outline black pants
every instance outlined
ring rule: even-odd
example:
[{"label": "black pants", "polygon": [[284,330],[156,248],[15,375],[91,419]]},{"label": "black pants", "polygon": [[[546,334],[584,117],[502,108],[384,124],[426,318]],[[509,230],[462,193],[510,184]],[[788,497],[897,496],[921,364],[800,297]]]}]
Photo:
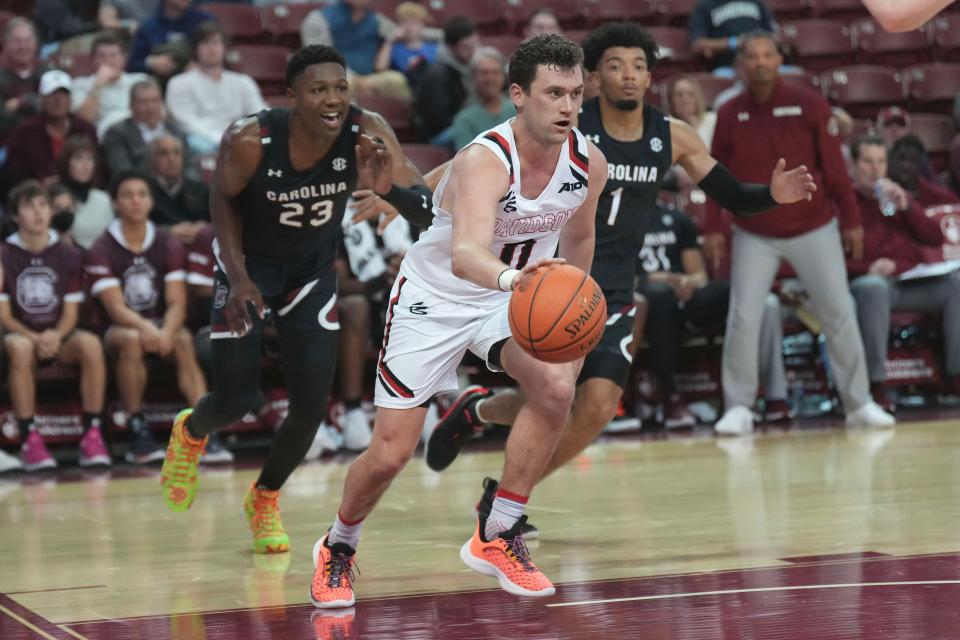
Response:
[{"label": "black pants", "polygon": [[[261,289],[265,302],[275,315],[281,358],[289,399],[288,415],[275,438],[257,484],[271,490],[279,489],[307,453],[321,421],[327,416],[327,402],[334,376],[339,328],[336,316],[335,282],[332,272],[288,289],[283,283],[283,267],[279,267],[279,276],[267,269],[258,269],[248,263],[248,272]],[[224,324],[222,310],[228,288],[225,277],[219,271],[216,275],[214,307],[212,314],[212,390],[199,401],[190,421],[190,431],[200,437],[233,423],[249,411],[258,409],[262,400],[260,389],[260,366],[261,344],[265,322],[257,317],[252,329],[242,337],[231,337]]]},{"label": "black pants", "polygon": [[643,282],[636,288],[647,300],[648,308],[645,331],[650,350],[650,367],[659,380],[665,396],[669,398],[676,390],[674,375],[676,371],[680,341],[687,335],[699,333],[706,329],[722,326],[726,319],[730,295],[729,282],[710,282],[704,287],[695,291],[692,297],[683,304],[678,301],[672,287],[663,282]]}]

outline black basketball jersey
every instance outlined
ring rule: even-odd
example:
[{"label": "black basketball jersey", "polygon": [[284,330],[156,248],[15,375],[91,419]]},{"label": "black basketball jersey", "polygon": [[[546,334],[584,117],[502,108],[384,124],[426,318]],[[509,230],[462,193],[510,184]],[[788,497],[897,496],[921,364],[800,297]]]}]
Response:
[{"label": "black basketball jersey", "polygon": [[629,302],[633,286],[637,256],[643,245],[646,228],[655,212],[655,205],[663,178],[672,165],[672,154],[669,119],[663,113],[647,104],[642,104],[644,127],[643,135],[639,140],[628,142],[619,141],[609,136],[603,127],[598,97],[584,103],[580,113],[578,129],[604,153],[608,164],[608,179],[599,200],[596,219],[596,245],[591,274],[602,288],[607,298],[620,302],[619,298],[628,296],[624,303]]},{"label": "black basketball jersey", "polygon": [[339,135],[326,155],[308,170],[298,171],[292,165],[289,152],[290,124],[290,111],[285,108],[266,109],[257,114],[261,130],[262,158],[255,174],[237,200],[243,220],[243,249],[246,256],[273,262],[281,262],[295,256],[318,253],[329,256],[329,265],[333,262],[340,242],[341,224],[347,201],[357,184],[357,172],[354,148],[360,133],[360,109],[351,106]]}]

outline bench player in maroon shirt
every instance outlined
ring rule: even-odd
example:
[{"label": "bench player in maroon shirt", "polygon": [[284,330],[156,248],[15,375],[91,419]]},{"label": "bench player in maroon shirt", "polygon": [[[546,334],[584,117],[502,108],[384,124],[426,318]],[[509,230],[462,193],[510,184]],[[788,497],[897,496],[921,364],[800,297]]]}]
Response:
[{"label": "bench player in maroon shirt", "polygon": [[0,324],[5,332],[3,343],[8,357],[10,398],[21,435],[21,461],[26,471],[56,468],[56,464],[35,427],[35,375],[38,364],[55,362],[79,368],[84,434],[80,444],[80,466],[110,465],[110,458],[101,433],[106,374],[101,343],[95,334],[77,328],[80,303],[83,299],[82,256],[75,248],[59,241],[58,234],[50,229],[52,210],[44,188],[39,182],[30,180],[12,190],[8,211],[19,229],[2,246],[3,279],[0,297]]},{"label": "bench player in maroon shirt", "polygon": [[86,258],[85,269],[91,293],[106,316],[104,340],[109,357],[115,362],[120,403],[127,415],[132,438],[128,461],[142,464],[165,459],[165,452],[150,437],[142,412],[142,402],[147,380],[147,361],[149,356],[173,360],[176,366],[178,386],[186,401],[192,404],[206,392],[206,383],[196,358],[192,334],[184,327],[187,305],[185,251],[182,245],[165,231],[148,220],[152,199],[147,176],[137,171],[129,170],[118,173],[111,186],[111,196],[117,217],[92,245]]}]

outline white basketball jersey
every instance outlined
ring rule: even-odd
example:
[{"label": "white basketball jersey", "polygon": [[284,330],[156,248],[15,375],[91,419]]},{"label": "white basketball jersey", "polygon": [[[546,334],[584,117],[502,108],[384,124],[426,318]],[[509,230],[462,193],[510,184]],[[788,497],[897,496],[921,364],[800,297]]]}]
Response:
[{"label": "white basketball jersey", "polygon": [[[574,128],[562,146],[558,161],[550,181],[536,199],[526,199],[521,194],[521,174],[511,119],[474,139],[471,143],[487,147],[500,159],[510,177],[510,186],[499,202],[494,225],[494,236],[490,251],[511,267],[520,269],[528,263],[555,256],[562,226],[575,214],[586,198],[588,187],[588,148],[586,138]],[[400,274],[443,297],[456,301],[485,306],[504,304],[510,293],[487,289],[454,275],[452,269],[452,215],[439,207],[450,175],[449,167],[434,193],[433,222],[406,254],[400,269]]]}]

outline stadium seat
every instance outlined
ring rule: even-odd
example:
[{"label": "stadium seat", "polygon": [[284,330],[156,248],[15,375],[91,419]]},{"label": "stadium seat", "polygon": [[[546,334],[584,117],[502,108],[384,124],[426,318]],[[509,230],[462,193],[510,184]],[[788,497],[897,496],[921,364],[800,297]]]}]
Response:
[{"label": "stadium seat", "polygon": [[654,3],[648,0],[585,0],[582,5],[582,11],[587,23],[591,27],[595,27],[604,22],[627,19],[635,21],[641,24],[649,24],[656,16],[656,7]]},{"label": "stadium seat", "polygon": [[261,8],[260,19],[264,31],[270,35],[271,41],[275,44],[289,47],[293,49],[300,48],[300,32],[302,24],[307,15],[313,11],[324,6],[320,4],[308,3],[297,3],[295,4],[275,4]]},{"label": "stadium seat", "polygon": [[383,96],[366,96],[357,98],[358,105],[364,108],[379,113],[388,123],[392,127],[400,142],[413,142],[414,138],[413,123],[413,112],[411,106],[405,101]]},{"label": "stadium seat", "polygon": [[402,149],[404,154],[418,169],[423,175],[452,158],[452,153],[445,147],[427,144],[402,144]]},{"label": "stadium seat", "polygon": [[731,78],[720,78],[706,72],[699,72],[688,75],[699,83],[704,96],[705,103],[709,109],[718,95],[733,85],[735,81]]},{"label": "stadium seat", "polygon": [[949,13],[940,15],[927,26],[934,44],[937,59],[943,61],[953,61],[960,62],[960,13]]},{"label": "stadium seat", "polygon": [[919,137],[923,142],[932,166],[938,172],[946,169],[952,140],[956,132],[953,120],[951,116],[941,114],[919,113],[912,113],[910,117],[911,122],[910,131]]},{"label": "stadium seat", "polygon": [[765,4],[774,14],[777,21],[794,20],[811,18],[813,15],[813,8],[809,0],[766,0]]},{"label": "stadium seat", "polygon": [[664,82],[660,82],[654,81],[646,92],[643,101],[661,110],[666,110],[664,96],[667,90],[667,84]]},{"label": "stadium seat", "polygon": [[63,70],[68,73],[72,77],[76,77],[90,75],[96,72],[96,68],[92,56],[88,54],[78,53],[73,54],[69,53],[61,53],[52,57],[50,61],[53,66]]},{"label": "stadium seat", "polygon": [[912,110],[942,113],[948,114],[952,112],[955,97],[960,89],[960,63],[934,63],[912,66],[902,71],[903,78],[906,84]]},{"label": "stadium seat", "polygon": [[690,19],[694,8],[697,4],[697,0],[653,0],[656,6],[656,12],[659,22],[664,25],[688,28]]},{"label": "stadium seat", "polygon": [[903,67],[932,60],[932,50],[929,45],[927,32],[920,29],[901,33],[890,33],[883,29],[872,19],[861,19],[851,25],[852,38],[858,50],[861,63]]},{"label": "stadium seat", "polygon": [[429,0],[425,5],[431,12],[434,23],[441,26],[451,18],[455,16],[466,16],[472,19],[481,33],[493,35],[503,33],[504,23],[504,18],[498,7],[494,4],[494,0]]},{"label": "stadium seat", "polygon": [[871,134],[876,134],[873,123],[870,119],[862,118],[853,118],[853,129],[846,141],[848,144],[860,136]]},{"label": "stadium seat", "polygon": [[239,45],[230,48],[226,55],[227,66],[232,70],[250,75],[257,83],[264,95],[272,95],[284,93],[285,88],[285,77],[287,61],[291,51],[287,48],[273,45]]},{"label": "stadium seat", "polygon": [[861,18],[868,17],[869,13],[863,5],[861,0],[810,0],[814,15],[818,18],[836,20],[847,22]]},{"label": "stadium seat", "polygon": [[881,107],[893,105],[903,105],[905,101],[905,94],[898,70],[887,67],[858,65],[838,68],[822,74],[821,81],[829,101],[844,108],[854,117],[874,117]]},{"label": "stadium seat", "polygon": [[577,43],[582,43],[587,36],[591,33],[592,29],[576,29],[574,30],[565,30],[565,34],[568,38]]},{"label": "stadium seat", "polygon": [[819,93],[821,93],[820,78],[815,74],[801,70],[785,73],[781,72],[780,76],[785,82],[793,86],[801,87],[813,90]]},{"label": "stadium seat", "polygon": [[521,36],[509,34],[500,34],[502,35],[484,36],[482,41],[483,45],[492,47],[499,50],[508,60],[513,52],[522,40]]},{"label": "stadium seat", "polygon": [[839,21],[812,19],[791,22],[781,25],[781,35],[785,44],[789,46],[798,58],[797,64],[806,69],[813,71],[821,71],[834,67],[856,63],[856,53],[847,27]]},{"label": "stadium seat", "polygon": [[659,46],[660,61],[654,69],[658,77],[667,77],[676,73],[697,71],[700,67],[698,58],[690,51],[688,34],[687,30],[678,27],[658,26],[648,28],[649,32]]},{"label": "stadium seat", "polygon": [[224,30],[232,44],[264,43],[269,39],[264,32],[261,23],[260,14],[255,7],[249,5],[213,2],[202,5],[202,10],[211,14]]}]

